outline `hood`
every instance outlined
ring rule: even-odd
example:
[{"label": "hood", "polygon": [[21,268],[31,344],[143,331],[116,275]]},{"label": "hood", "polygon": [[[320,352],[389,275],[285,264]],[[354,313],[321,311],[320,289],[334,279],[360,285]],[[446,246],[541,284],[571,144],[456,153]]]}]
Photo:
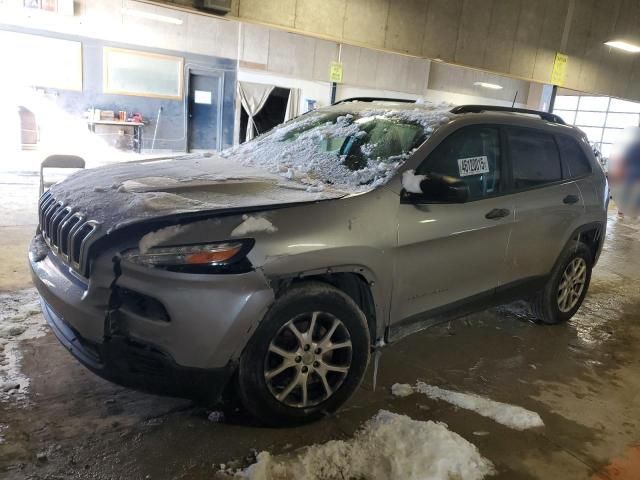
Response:
[{"label": "hood", "polygon": [[85,218],[101,223],[103,231],[109,232],[122,226],[144,220],[163,217],[188,212],[212,212],[230,209],[249,208],[332,199],[344,196],[347,192],[325,188],[322,192],[310,191],[314,188],[289,180],[282,176],[238,164],[238,162],[207,154],[121,163],[78,172],[52,187],[49,191],[56,200],[83,214]]}]

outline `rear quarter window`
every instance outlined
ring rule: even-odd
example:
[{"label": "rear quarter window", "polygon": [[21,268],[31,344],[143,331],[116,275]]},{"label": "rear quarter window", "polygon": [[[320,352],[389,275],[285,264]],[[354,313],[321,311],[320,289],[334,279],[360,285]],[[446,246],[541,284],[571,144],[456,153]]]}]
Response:
[{"label": "rear quarter window", "polygon": [[585,176],[592,172],[591,165],[587,157],[577,141],[572,137],[565,135],[558,135],[556,138],[565,167],[564,176],[566,178],[575,178]]}]

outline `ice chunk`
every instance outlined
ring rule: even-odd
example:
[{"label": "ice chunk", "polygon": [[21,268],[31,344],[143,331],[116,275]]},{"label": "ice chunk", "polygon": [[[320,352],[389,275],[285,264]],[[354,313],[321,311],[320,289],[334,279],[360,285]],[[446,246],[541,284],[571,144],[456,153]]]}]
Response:
[{"label": "ice chunk", "polygon": [[49,248],[46,243],[42,235],[43,234],[38,234],[34,239],[32,245],[32,251],[31,249],[33,261],[37,263],[45,259],[49,251]]},{"label": "ice chunk", "polygon": [[225,412],[219,411],[213,411],[209,413],[208,417],[207,417],[210,422],[217,423],[223,423],[225,418],[224,413]]},{"label": "ice chunk", "polygon": [[397,383],[393,384],[391,389],[394,396],[401,397],[405,397],[410,395],[414,393],[413,387],[411,385],[407,384],[402,384]]},{"label": "ice chunk", "polygon": [[140,253],[145,254],[152,248],[176,236],[186,228],[181,225],[173,225],[148,233],[141,238],[138,246]]},{"label": "ice chunk", "polygon": [[417,382],[415,391],[426,395],[430,398],[445,401],[458,407],[474,411],[483,416],[490,418],[503,425],[518,430],[522,430],[545,426],[538,413],[530,411],[521,407],[495,401],[478,395],[456,392],[429,385],[423,382]]},{"label": "ice chunk", "polygon": [[256,463],[239,473],[239,477],[254,480],[304,479],[308,480],[357,479],[449,480],[455,478],[470,480],[479,480],[495,472],[492,463],[481,455],[475,446],[457,434],[450,431],[444,423],[414,420],[407,416],[381,410],[371,419],[349,440],[332,440],[326,443],[310,446],[292,457],[278,458],[264,451],[258,454]]},{"label": "ice chunk", "polygon": [[250,233],[263,232],[272,233],[277,231],[276,227],[264,217],[242,215],[243,222],[234,229],[231,233],[231,237],[239,237]]},{"label": "ice chunk", "polygon": [[144,177],[123,181],[119,190],[120,192],[129,192],[144,191],[145,189],[156,188],[166,188],[180,183],[180,180],[168,177]]},{"label": "ice chunk", "polygon": [[131,204],[131,209],[135,211],[138,210],[144,212],[162,211],[171,210],[175,212],[202,209],[209,207],[199,201],[174,194],[165,192],[145,192],[135,195]]},{"label": "ice chunk", "polygon": [[402,178],[402,186],[407,192],[419,194],[423,192],[420,187],[420,183],[427,177],[424,175],[416,175],[414,170],[408,170],[403,173]]}]

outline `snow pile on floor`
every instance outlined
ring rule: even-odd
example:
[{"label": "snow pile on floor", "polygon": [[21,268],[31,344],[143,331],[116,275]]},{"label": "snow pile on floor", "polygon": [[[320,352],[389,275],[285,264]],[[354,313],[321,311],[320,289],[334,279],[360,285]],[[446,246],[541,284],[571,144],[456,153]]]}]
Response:
[{"label": "snow pile on floor", "polygon": [[29,378],[24,375],[21,370],[22,353],[20,347],[20,341],[35,338],[42,336],[46,333],[46,326],[42,318],[38,295],[35,289],[26,289],[16,292],[0,293],[0,401],[6,401],[12,399],[20,400],[26,398],[30,383]]},{"label": "snow pile on floor", "polygon": [[518,430],[545,426],[538,413],[530,411],[521,407],[499,402],[474,394],[461,393],[448,390],[418,381],[415,387],[407,384],[393,384],[392,393],[397,396],[402,397],[407,396],[414,392],[422,393],[432,399],[445,401],[458,407],[473,411],[485,417],[490,418],[503,425]]},{"label": "snow pile on floor", "polygon": [[306,185],[308,191],[321,191],[329,186],[353,193],[369,190],[387,182],[413,151],[407,151],[395,157],[387,158],[376,157],[375,152],[379,145],[365,143],[359,148],[365,156],[365,164],[356,170],[345,166],[345,157],[325,146],[334,141],[346,141],[350,138],[357,140],[367,136],[361,125],[372,119],[381,119],[418,125],[423,127],[423,139],[427,138],[441,125],[448,122],[452,115],[449,111],[453,105],[428,103],[420,104],[397,104],[386,102],[369,104],[351,103],[345,106],[344,113],[333,120],[329,112],[315,112],[283,125],[256,139],[224,152],[223,156],[236,160],[247,166],[256,167]]},{"label": "snow pile on floor", "polygon": [[402,384],[397,383],[393,384],[391,389],[394,396],[401,397],[405,397],[410,395],[414,393],[413,387],[411,385],[407,384]]},{"label": "snow pile on floor", "polygon": [[235,476],[252,480],[286,480],[300,479],[311,480],[356,479],[379,480],[393,479],[414,480],[446,480],[455,479],[478,480],[495,472],[492,463],[481,455],[475,446],[450,430],[442,423],[414,420],[407,416],[382,410],[371,419],[349,440],[333,440],[326,443],[305,448],[293,457],[278,459],[266,452],[259,453],[256,463]]},{"label": "snow pile on floor", "polygon": [[277,229],[270,221],[263,217],[243,215],[242,218],[243,222],[234,229],[231,233],[231,237],[240,237],[250,233],[263,232],[272,233],[277,231]]}]

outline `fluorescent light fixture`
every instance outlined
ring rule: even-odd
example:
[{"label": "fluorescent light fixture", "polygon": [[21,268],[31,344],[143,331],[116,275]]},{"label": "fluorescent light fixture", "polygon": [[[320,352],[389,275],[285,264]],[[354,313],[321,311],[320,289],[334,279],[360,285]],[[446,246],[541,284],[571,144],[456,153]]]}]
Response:
[{"label": "fluorescent light fixture", "polygon": [[503,88],[501,85],[483,82],[474,82],[474,85],[489,89],[498,90],[502,89]]},{"label": "fluorescent light fixture", "polygon": [[121,9],[123,14],[135,17],[148,19],[155,20],[161,22],[174,24],[179,25],[183,24],[183,20],[175,17],[162,15],[150,12],[139,10],[125,8]]},{"label": "fluorescent light fixture", "polygon": [[640,53],[640,46],[632,44],[621,40],[617,41],[611,41],[605,42],[605,45],[625,51],[631,53]]}]

